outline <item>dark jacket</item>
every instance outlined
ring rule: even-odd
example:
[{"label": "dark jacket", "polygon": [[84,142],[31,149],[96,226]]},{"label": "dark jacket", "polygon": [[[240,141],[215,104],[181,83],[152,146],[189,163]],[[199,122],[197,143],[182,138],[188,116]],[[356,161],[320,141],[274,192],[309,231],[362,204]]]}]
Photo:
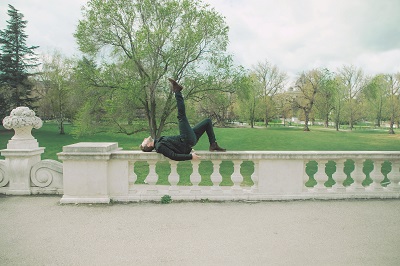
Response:
[{"label": "dark jacket", "polygon": [[163,136],[158,139],[155,139],[154,144],[155,149],[157,153],[160,153],[169,158],[173,160],[178,161],[190,160],[192,159],[192,155],[190,153],[192,149],[192,148],[180,139],[182,138],[178,135],[179,136]]}]

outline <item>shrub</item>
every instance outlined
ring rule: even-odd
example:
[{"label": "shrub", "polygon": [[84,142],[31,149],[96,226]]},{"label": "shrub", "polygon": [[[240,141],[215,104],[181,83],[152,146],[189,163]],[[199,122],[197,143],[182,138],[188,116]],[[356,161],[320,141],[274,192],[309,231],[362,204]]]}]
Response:
[{"label": "shrub", "polygon": [[168,204],[172,202],[171,196],[169,195],[165,195],[161,197],[161,204]]}]

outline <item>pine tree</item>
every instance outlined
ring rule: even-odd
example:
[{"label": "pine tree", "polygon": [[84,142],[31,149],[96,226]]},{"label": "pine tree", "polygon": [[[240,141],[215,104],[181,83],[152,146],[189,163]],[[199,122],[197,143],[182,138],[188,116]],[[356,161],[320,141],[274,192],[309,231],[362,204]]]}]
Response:
[{"label": "pine tree", "polygon": [[39,46],[33,46],[27,47],[26,42],[27,36],[25,32],[27,21],[22,19],[25,17],[16,9],[11,5],[9,6],[8,14],[10,18],[7,22],[6,29],[0,31],[0,117],[7,115],[14,108],[20,106],[26,106],[34,109],[34,105],[38,98],[32,95],[33,84],[28,78],[32,75],[31,70],[38,65],[37,61],[37,57],[34,51]]}]

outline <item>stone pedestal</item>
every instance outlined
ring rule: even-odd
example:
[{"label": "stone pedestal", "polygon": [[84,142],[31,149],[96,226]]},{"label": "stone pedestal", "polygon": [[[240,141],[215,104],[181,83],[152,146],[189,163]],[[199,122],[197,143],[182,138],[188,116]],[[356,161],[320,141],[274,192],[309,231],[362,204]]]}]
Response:
[{"label": "stone pedestal", "polygon": [[41,161],[41,155],[44,151],[44,148],[37,148],[35,149],[29,149],[11,150],[9,149],[1,151],[1,155],[5,157],[6,173],[9,179],[9,189],[6,194],[15,195],[27,195],[31,194],[31,183],[30,176],[31,168],[37,163]]},{"label": "stone pedestal", "polygon": [[18,128],[14,128],[15,134],[8,142],[7,147],[7,149],[13,150],[14,149],[33,149],[38,148],[38,144],[39,145],[37,141],[31,134],[32,127],[30,126],[26,126],[24,127]]},{"label": "stone pedestal", "polygon": [[58,154],[59,159],[63,161],[63,183],[64,195],[60,201],[60,203],[110,203],[110,196],[108,174],[111,168],[110,163],[111,152],[118,150],[118,143],[112,143],[80,142],[76,144],[65,146],[63,148],[63,152]]}]

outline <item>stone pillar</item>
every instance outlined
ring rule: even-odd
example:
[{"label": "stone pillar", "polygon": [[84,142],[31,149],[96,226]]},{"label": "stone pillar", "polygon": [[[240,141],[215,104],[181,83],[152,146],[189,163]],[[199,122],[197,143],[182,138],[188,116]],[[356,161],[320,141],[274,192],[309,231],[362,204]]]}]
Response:
[{"label": "stone pillar", "polygon": [[31,186],[30,173],[32,166],[39,162],[41,159],[41,155],[44,151],[44,148],[40,148],[36,139],[32,136],[31,132],[32,128],[39,129],[42,125],[42,120],[34,115],[36,114],[27,107],[17,107],[11,111],[10,116],[5,117],[3,120],[3,126],[7,129],[14,129],[15,135],[8,142],[7,149],[0,151],[1,155],[5,157],[4,166],[5,164],[5,173],[9,181],[7,194],[16,195],[24,195],[31,194]]},{"label": "stone pillar", "polygon": [[[64,152],[58,153],[58,158],[63,161],[63,186],[64,194],[59,203],[110,203],[110,192],[109,176],[111,169],[111,153],[118,150],[118,143],[108,143],[82,142],[62,147]],[[126,183],[126,188],[128,185],[128,180]]]}]

